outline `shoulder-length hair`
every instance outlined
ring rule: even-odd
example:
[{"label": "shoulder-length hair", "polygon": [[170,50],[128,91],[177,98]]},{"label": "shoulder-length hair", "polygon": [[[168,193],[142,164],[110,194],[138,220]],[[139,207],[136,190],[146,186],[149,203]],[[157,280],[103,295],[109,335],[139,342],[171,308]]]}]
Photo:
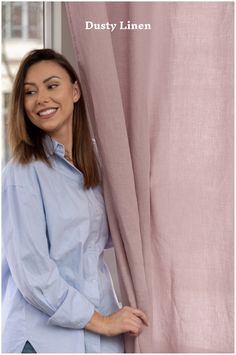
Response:
[{"label": "shoulder-length hair", "polygon": [[[76,72],[64,56],[51,49],[38,49],[30,52],[22,61],[15,78],[11,99],[8,124],[8,134],[9,142],[12,152],[12,156],[14,160],[22,164],[26,164],[30,162],[34,159],[43,161],[50,165],[50,163],[44,148],[43,139],[45,132],[32,124],[28,117],[24,108],[24,83],[27,72],[30,66],[43,60],[47,60],[53,61],[65,69],[69,75],[72,83],[78,82],[81,91],[81,86]],[[75,166],[84,174],[84,188],[96,187],[100,182],[99,166],[94,149],[94,145],[92,141],[82,92],[78,102],[74,103],[73,120],[73,140],[72,155]]]}]

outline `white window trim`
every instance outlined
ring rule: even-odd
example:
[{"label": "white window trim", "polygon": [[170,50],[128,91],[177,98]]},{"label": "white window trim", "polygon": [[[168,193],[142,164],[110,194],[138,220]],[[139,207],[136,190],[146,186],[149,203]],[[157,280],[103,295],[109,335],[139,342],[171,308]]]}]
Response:
[{"label": "white window trim", "polygon": [[44,44],[45,48],[51,48],[61,53],[62,49],[62,3],[60,2],[44,2]]}]

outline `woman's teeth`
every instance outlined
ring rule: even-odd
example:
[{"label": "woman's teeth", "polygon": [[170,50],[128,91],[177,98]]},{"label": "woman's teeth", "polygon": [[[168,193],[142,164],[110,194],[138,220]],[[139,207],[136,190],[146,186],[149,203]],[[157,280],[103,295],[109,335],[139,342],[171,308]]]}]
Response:
[{"label": "woman's teeth", "polygon": [[56,112],[57,109],[47,109],[49,110],[42,111],[38,113],[40,116],[44,116],[49,115],[55,112]]}]

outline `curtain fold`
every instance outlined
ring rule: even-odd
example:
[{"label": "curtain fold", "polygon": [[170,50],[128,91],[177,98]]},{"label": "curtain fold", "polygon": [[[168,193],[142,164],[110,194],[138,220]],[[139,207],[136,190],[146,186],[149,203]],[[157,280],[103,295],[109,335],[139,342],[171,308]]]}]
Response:
[{"label": "curtain fold", "polygon": [[[130,2],[66,2],[66,7],[82,86],[103,169],[104,191],[109,222],[115,247],[123,304],[140,308],[147,313],[151,325],[137,338],[126,337],[126,352],[181,352],[186,353],[233,352],[233,90],[233,3],[199,2],[194,3]],[[151,30],[119,30],[119,21],[151,24]],[[106,30],[85,30],[85,21],[96,23],[116,23],[117,27],[113,32]]]}]

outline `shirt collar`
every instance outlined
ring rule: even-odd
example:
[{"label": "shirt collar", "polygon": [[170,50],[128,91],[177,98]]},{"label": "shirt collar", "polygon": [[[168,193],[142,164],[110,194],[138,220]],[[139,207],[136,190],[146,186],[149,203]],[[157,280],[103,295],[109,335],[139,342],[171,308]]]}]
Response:
[{"label": "shirt collar", "polygon": [[64,157],[65,151],[64,145],[58,142],[50,136],[49,135],[45,135],[43,138],[43,144],[45,151],[47,157],[51,156],[54,154],[56,154],[62,157]]}]

